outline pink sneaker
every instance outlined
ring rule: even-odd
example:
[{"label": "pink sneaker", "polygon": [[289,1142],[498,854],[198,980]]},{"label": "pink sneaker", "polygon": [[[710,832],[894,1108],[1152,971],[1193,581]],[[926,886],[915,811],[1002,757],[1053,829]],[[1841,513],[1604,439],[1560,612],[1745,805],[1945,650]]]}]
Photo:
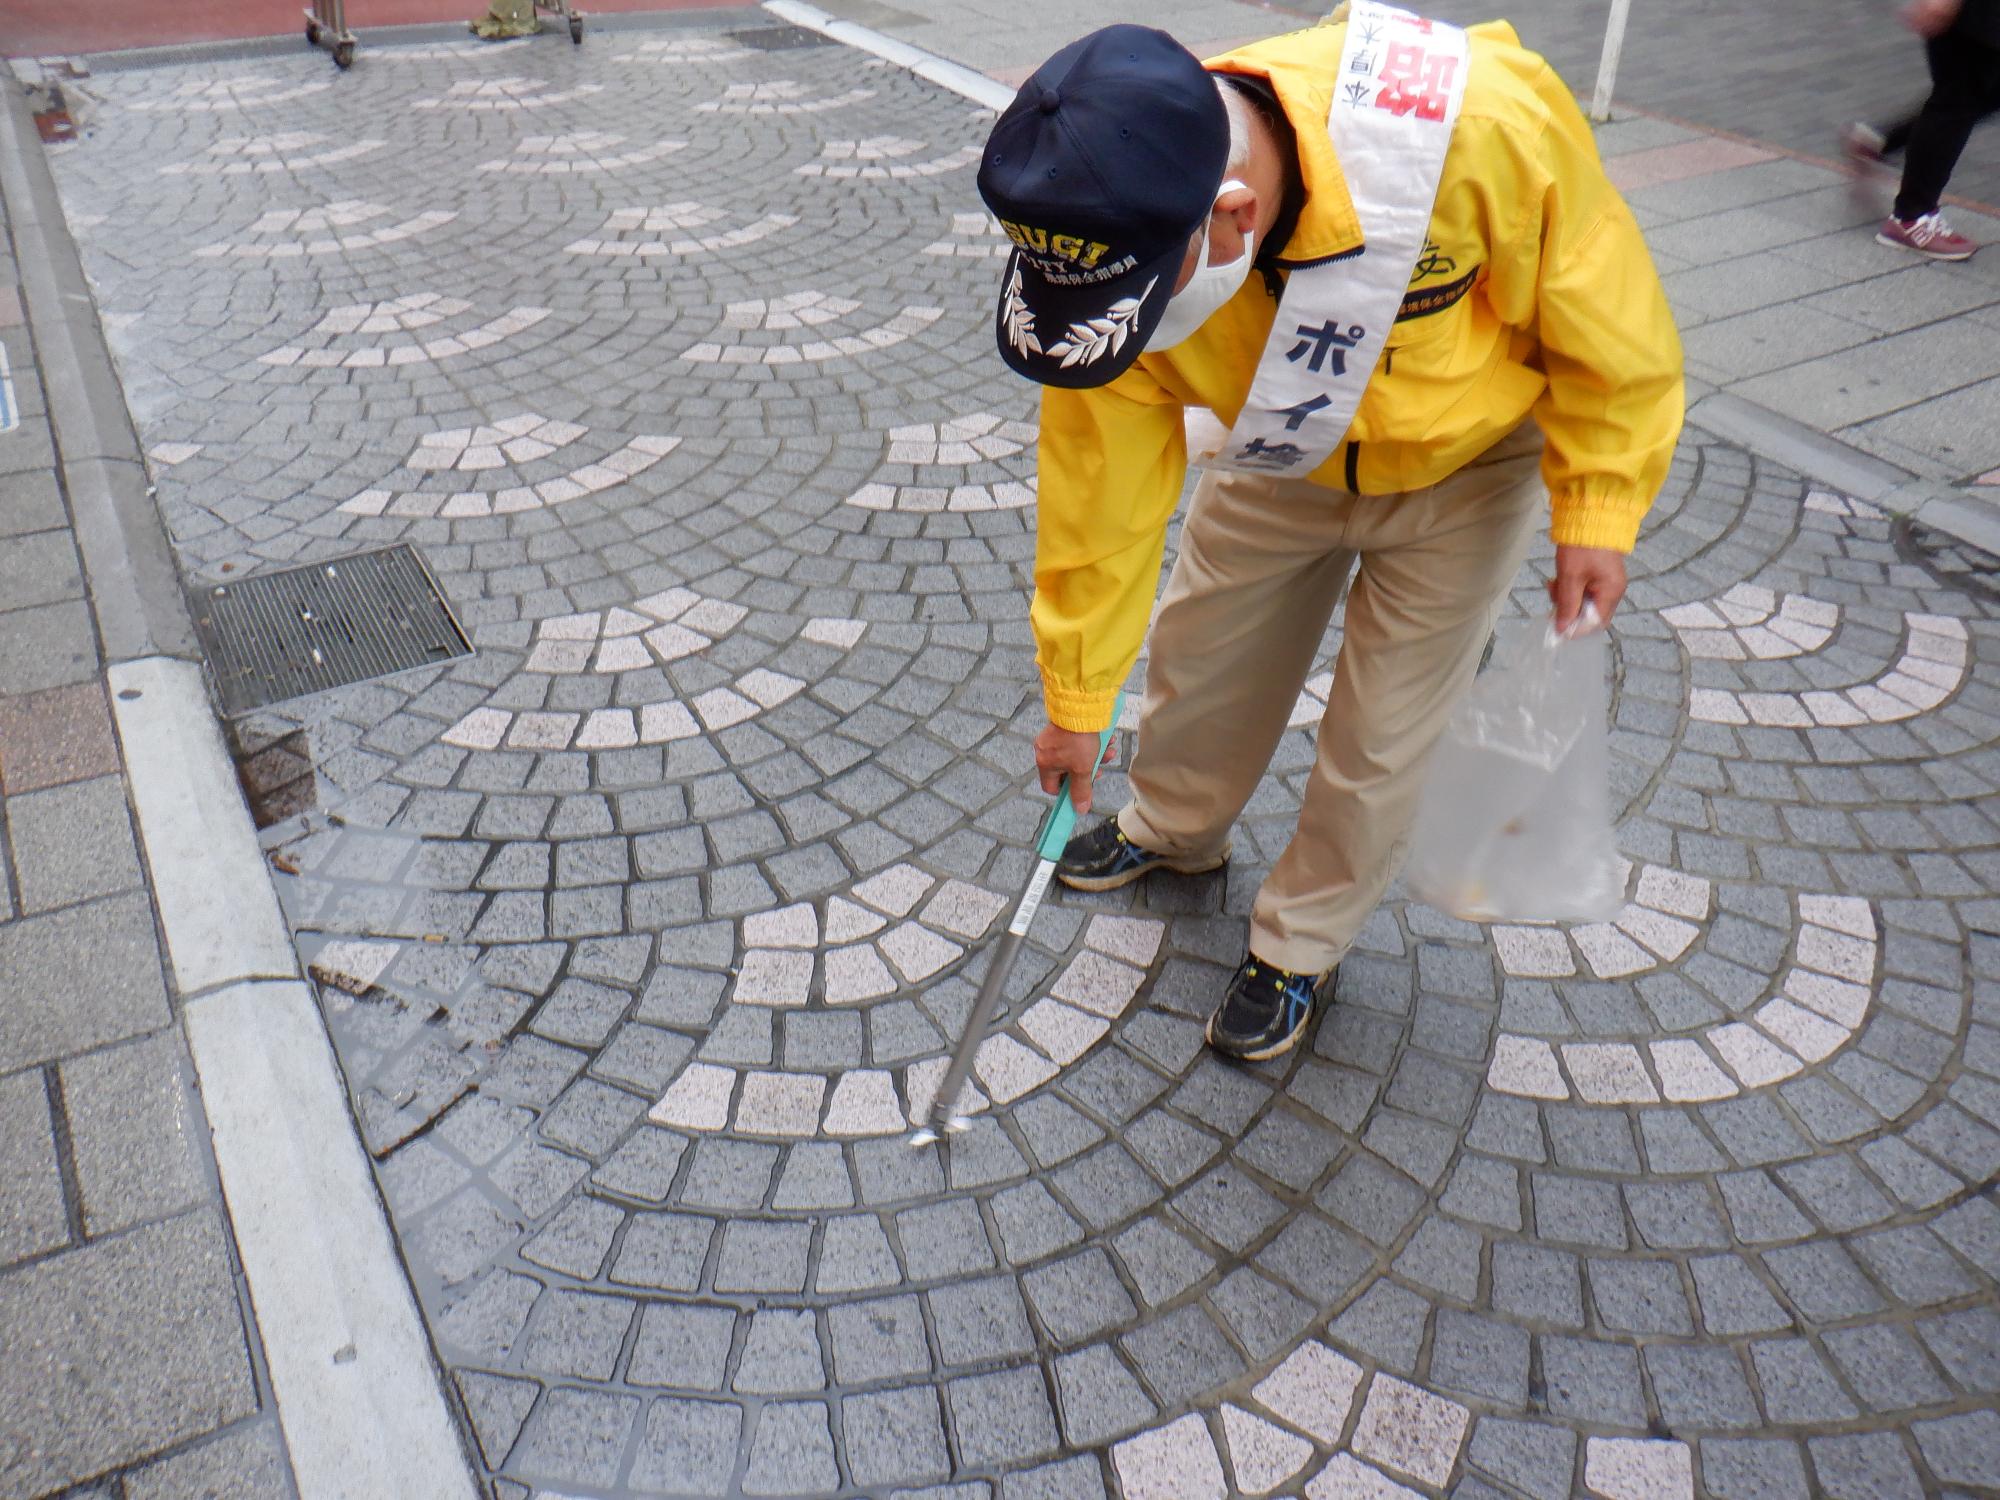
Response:
[{"label": "pink sneaker", "polygon": [[1885,166],[1884,150],[1885,138],[1879,130],[1864,122],[1856,121],[1847,126],[1842,135],[1843,154],[1852,169],[1865,174],[1877,171]]},{"label": "pink sneaker", "polygon": [[1903,220],[1892,216],[1885,219],[1875,238],[1879,243],[1911,250],[1932,259],[1955,262],[1969,259],[1978,247],[1973,241],[1953,231],[1938,211],[1910,220]]}]

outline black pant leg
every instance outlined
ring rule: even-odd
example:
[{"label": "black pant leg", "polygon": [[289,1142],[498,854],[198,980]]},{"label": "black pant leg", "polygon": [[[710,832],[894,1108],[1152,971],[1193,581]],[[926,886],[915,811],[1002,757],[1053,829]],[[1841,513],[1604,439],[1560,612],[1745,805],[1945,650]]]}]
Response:
[{"label": "black pant leg", "polygon": [[1968,37],[1948,32],[1925,43],[1934,90],[1907,132],[1904,174],[1893,212],[1906,221],[1934,212],[1975,124],[2000,106],[2000,49]]}]

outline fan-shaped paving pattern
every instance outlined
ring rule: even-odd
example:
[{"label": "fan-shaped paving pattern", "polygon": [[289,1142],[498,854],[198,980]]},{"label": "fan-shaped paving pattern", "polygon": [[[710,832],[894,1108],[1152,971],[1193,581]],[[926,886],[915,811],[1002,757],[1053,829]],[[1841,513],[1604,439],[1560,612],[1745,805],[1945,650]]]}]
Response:
[{"label": "fan-shaped paving pattern", "polygon": [[[830,46],[769,53],[697,30],[659,47],[536,49],[543,88],[513,86],[520,48],[362,71],[282,103],[285,134],[246,135],[254,103],[321,77],[306,59],[106,74],[98,133],[56,158],[67,208],[110,308],[144,439],[185,566],[202,577],[410,539],[435,568],[480,654],[261,715],[241,726],[243,765],[434,1335],[489,1469],[543,1493],[880,1495],[955,1482],[969,1495],[1223,1495],[1920,1493],[1991,1482],[2000,1263],[2000,906],[2000,607],[1970,582],[1991,560],[1900,550],[1883,517],[1693,430],[1647,525],[1615,636],[1613,766],[1634,902],[1601,927],[1485,932],[1394,896],[1365,928],[1307,1050],[1281,1064],[1237,1071],[1204,1056],[1199,1025],[1238,954],[1255,885],[1290,833],[1314,745],[1292,731],[1239,825],[1232,869],[1045,909],[977,1073],[983,1107],[967,1135],[915,1153],[897,1135],[968,1009],[991,926],[1028,871],[1032,510],[904,506],[910,490],[1027,482],[1026,413],[989,352],[994,234],[962,172],[836,179],[799,168],[949,158],[984,135],[961,103]],[[196,255],[256,223],[277,170],[298,173],[285,212],[355,202],[458,216],[417,241],[282,258]],[[1690,714],[1698,694],[1851,695],[1909,658],[1962,667],[1950,694],[1893,721],[1723,722]],[[559,256],[622,209],[700,201],[732,226],[792,214],[786,233],[697,256]],[[556,505],[499,504],[660,431],[682,435],[671,453]],[[404,118],[397,177],[328,155],[354,118]],[[775,365],[765,352],[881,328],[908,308],[938,310],[895,345]],[[1563,1099],[1489,1087],[1510,1036],[1549,1047]],[[550,314],[460,358],[388,357],[519,307]],[[1676,1097],[1660,1050],[1681,1043],[1711,1059],[1732,1097]],[[1755,1083],[1715,1038],[1734,1025],[1798,1062]],[[407,109],[417,99],[518,104],[557,95],[552,109]],[[1657,1100],[1621,1103],[1626,1053],[1629,1047]],[[259,364],[273,344],[324,352],[325,366]],[[1543,545],[1510,607],[1539,610]],[[1822,1058],[1809,1015],[1852,1034]],[[695,705],[723,692],[752,709],[705,718]],[[342,509],[371,489],[419,506]],[[596,170],[465,172],[481,161]],[[860,155],[889,136],[925,153]]]}]

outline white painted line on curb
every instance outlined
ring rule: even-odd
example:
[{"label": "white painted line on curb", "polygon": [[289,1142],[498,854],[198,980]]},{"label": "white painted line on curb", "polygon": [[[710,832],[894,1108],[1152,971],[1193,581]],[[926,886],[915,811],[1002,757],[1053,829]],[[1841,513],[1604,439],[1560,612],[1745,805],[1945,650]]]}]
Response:
[{"label": "white painted line on curb", "polygon": [[301,1500],[474,1500],[477,1490],[353,1120],[331,1045],[297,961],[245,801],[195,663],[152,656],[109,668],[108,678],[137,814],[231,1223],[245,1271]]},{"label": "white painted line on curb", "polygon": [[185,1018],[228,1206],[263,1339],[280,1418],[303,1500],[472,1500],[477,1493],[436,1377],[432,1356],[353,1125],[323,1023],[304,982],[236,984],[186,1004]]},{"label": "white painted line on curb", "polygon": [[299,966],[241,790],[206,694],[198,665],[154,656],[109,667],[108,682],[174,974],[183,997],[247,979],[297,977]]},{"label": "white painted line on curb", "polygon": [[962,65],[859,24],[838,18],[802,0],[764,0],[763,8],[782,19],[888,61],[999,114],[1016,98],[1016,89]]}]

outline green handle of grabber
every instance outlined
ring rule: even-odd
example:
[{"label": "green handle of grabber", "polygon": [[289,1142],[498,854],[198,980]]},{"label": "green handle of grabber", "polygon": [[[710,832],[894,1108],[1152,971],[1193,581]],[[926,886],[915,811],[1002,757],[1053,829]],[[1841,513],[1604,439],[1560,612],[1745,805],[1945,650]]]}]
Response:
[{"label": "green handle of grabber", "polygon": [[[1065,774],[1058,788],[1054,802],[1037,836],[1036,847],[1040,859],[1053,861],[1060,858],[1074,830],[1077,815],[1069,793],[1069,776]],[[1100,733],[1097,755],[1098,761],[1093,764],[1093,771],[1105,754],[1117,729],[1125,697],[1121,690],[1114,701],[1110,724]]]}]

